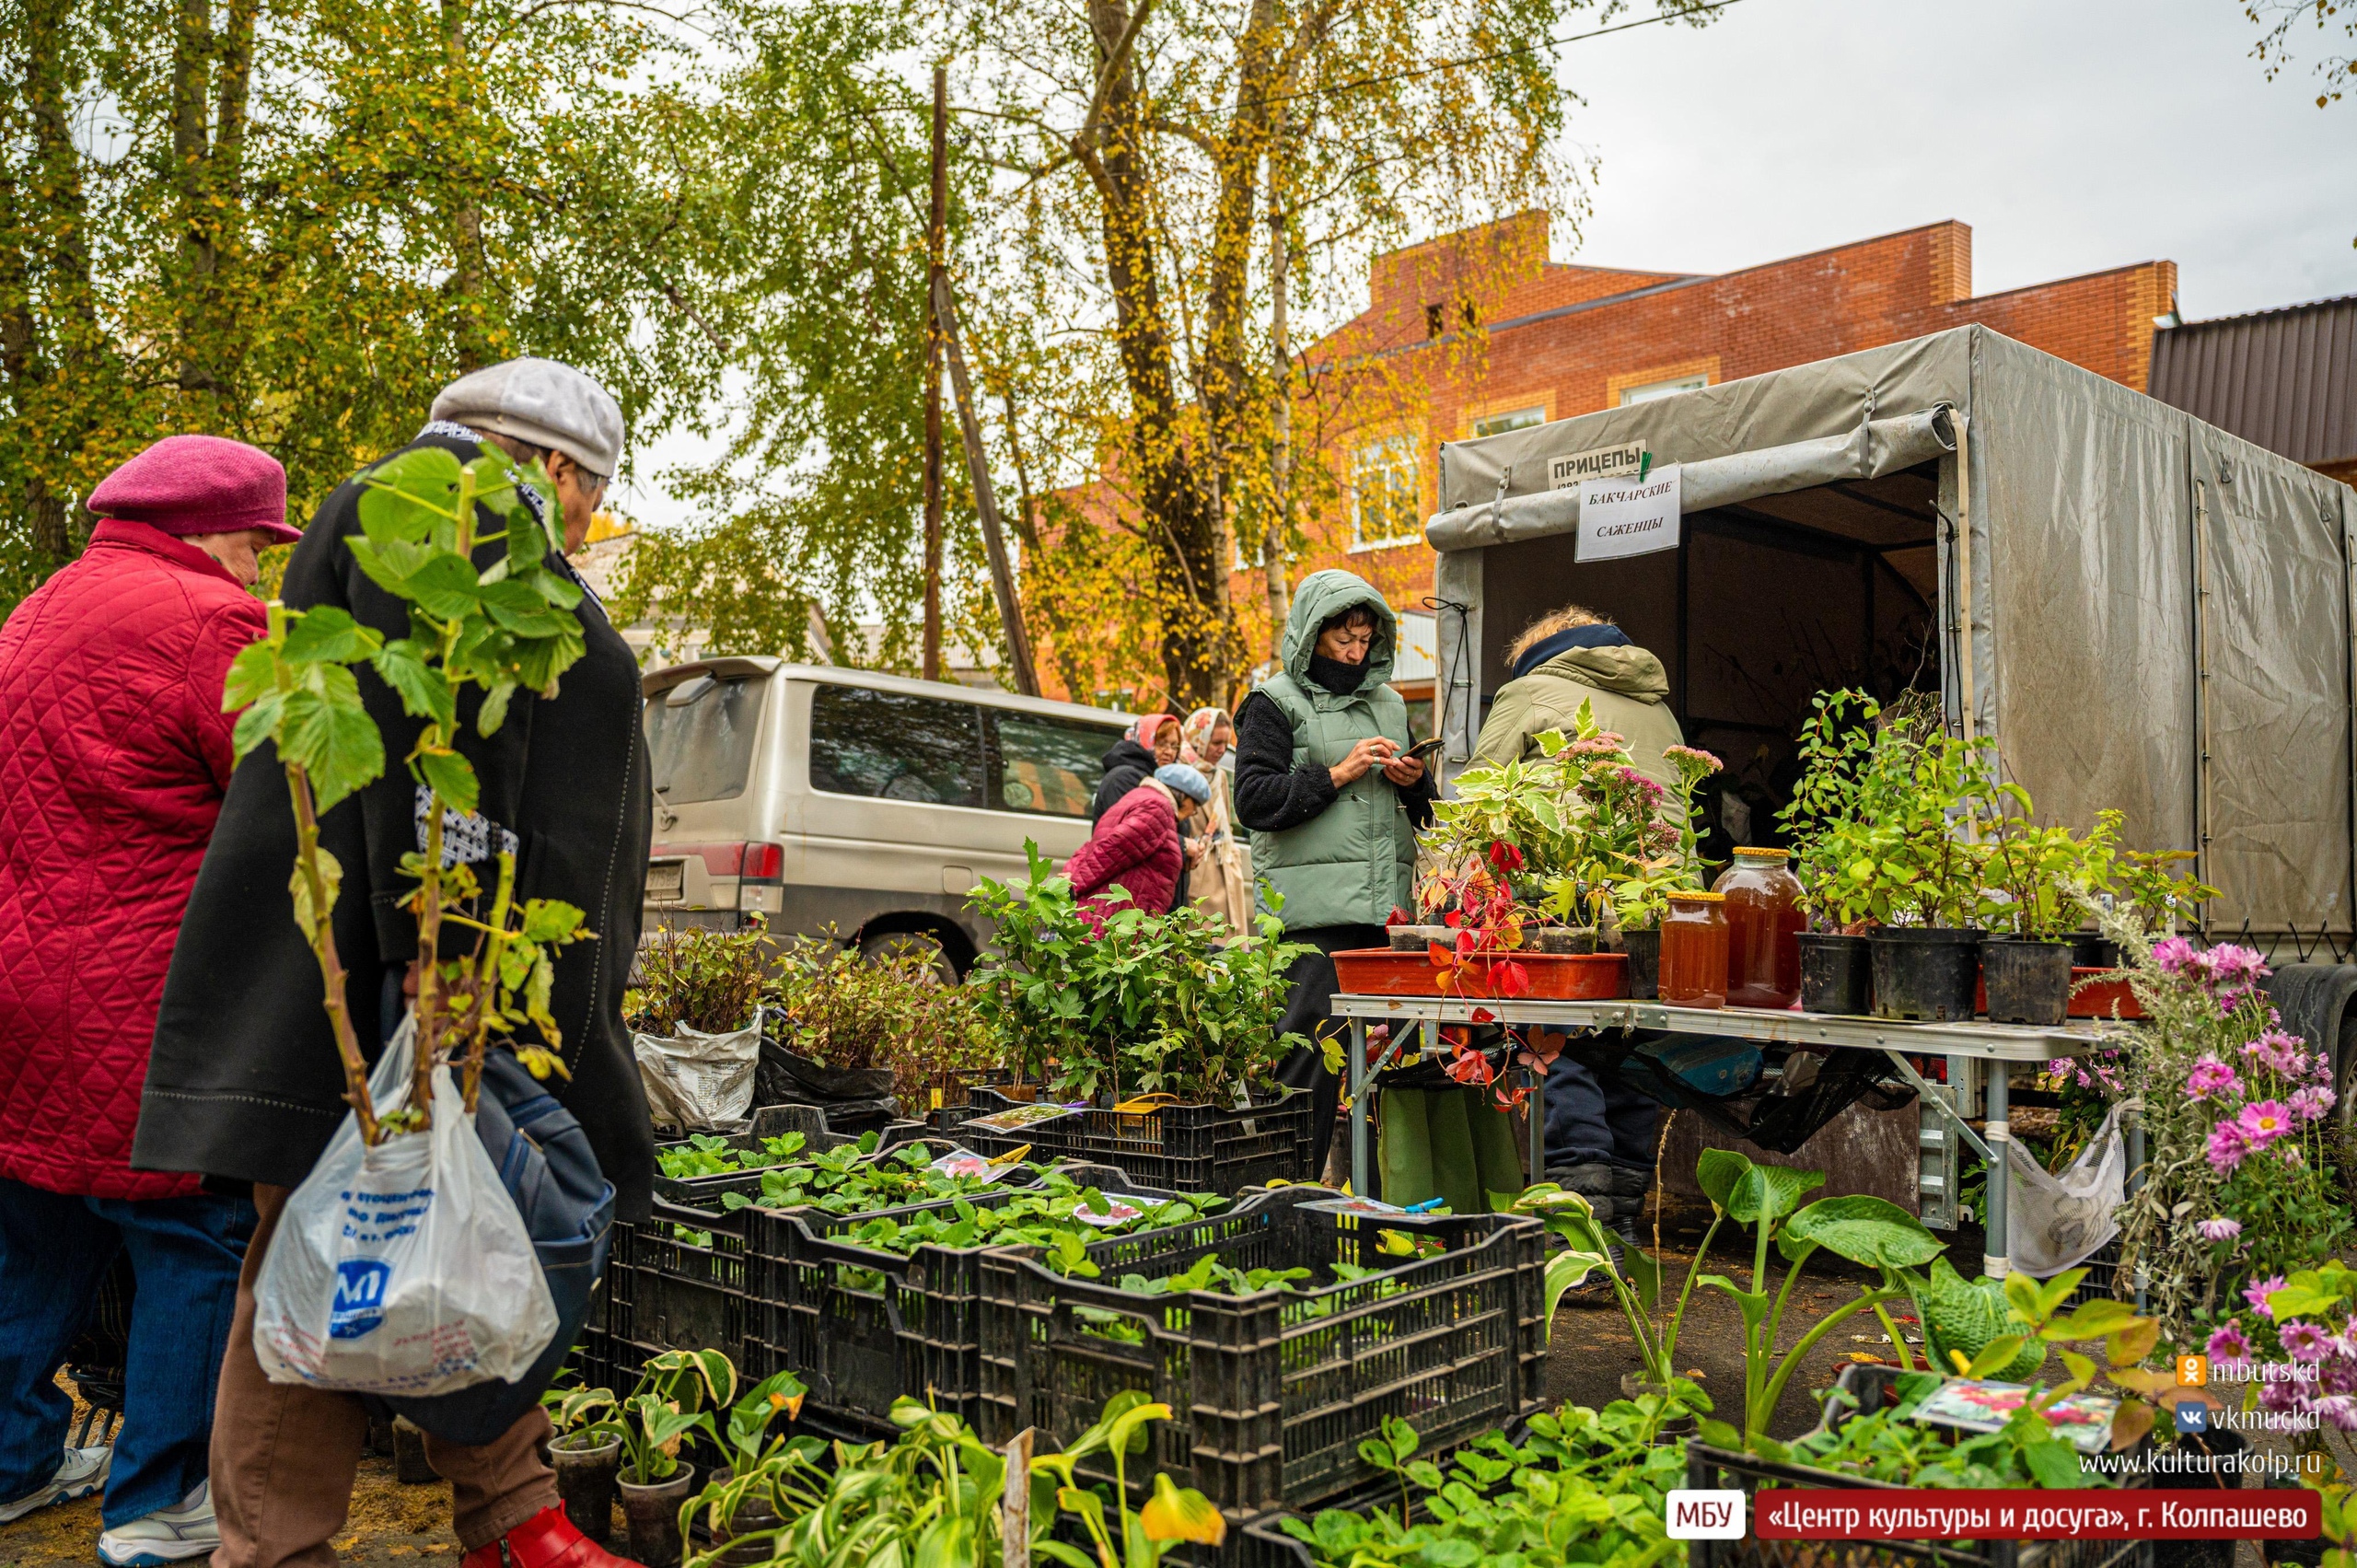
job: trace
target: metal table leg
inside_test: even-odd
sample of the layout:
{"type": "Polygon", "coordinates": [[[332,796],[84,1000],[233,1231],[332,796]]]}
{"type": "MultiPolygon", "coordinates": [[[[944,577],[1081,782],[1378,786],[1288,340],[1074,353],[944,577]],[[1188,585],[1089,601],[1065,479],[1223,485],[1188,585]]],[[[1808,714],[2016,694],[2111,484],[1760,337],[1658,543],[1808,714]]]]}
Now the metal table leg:
{"type": "Polygon", "coordinates": [[[1545,1167],[1544,1126],[1545,1104],[1544,1098],[1545,1072],[1527,1065],[1521,1069],[1527,1092],[1526,1106],[1527,1124],[1527,1183],[1535,1184],[1542,1179],[1545,1167]]]}
{"type": "Polygon", "coordinates": [[[2011,1139],[2007,1119],[2009,1089],[2007,1063],[1992,1063],[1985,1089],[1986,1121],[1984,1136],[1988,1151],[1988,1171],[1984,1204],[1988,1212],[1985,1222],[1984,1275],[2002,1280],[2010,1271],[2010,1255],[2008,1228],[2009,1149],[2011,1139]]]}
{"type": "Polygon", "coordinates": [[[1350,1161],[1352,1191],[1355,1196],[1366,1197],[1369,1190],[1365,1088],[1367,1074],[1365,1053],[1366,1026],[1364,1020],[1353,1018],[1350,1024],[1350,1057],[1347,1078],[1351,1096],[1350,1124],[1350,1161]]]}

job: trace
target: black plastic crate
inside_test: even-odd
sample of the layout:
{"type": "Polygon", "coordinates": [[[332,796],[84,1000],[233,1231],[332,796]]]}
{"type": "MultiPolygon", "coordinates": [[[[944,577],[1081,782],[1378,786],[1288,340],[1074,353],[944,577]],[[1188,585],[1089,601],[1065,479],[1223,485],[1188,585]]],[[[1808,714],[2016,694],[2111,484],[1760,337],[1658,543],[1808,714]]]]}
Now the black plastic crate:
{"type": "MultiPolygon", "coordinates": [[[[761,1148],[764,1140],[795,1132],[803,1133],[807,1151],[821,1154],[854,1141],[869,1128],[838,1126],[821,1108],[801,1105],[777,1105],[759,1109],[746,1132],[726,1135],[729,1148],[750,1152],[761,1148]]],[[[656,1191],[668,1198],[695,1205],[708,1194],[745,1190],[729,1184],[734,1178],[750,1173],[741,1172],[693,1178],[667,1177],[658,1171],[655,1180],[656,1191]]],[[[921,1121],[889,1121],[878,1127],[880,1150],[927,1138],[929,1130],[921,1121]]],[[[690,1146],[683,1140],[658,1144],[658,1152],[690,1146]]]]}
{"type": "MultiPolygon", "coordinates": [[[[695,1207],[657,1195],[647,1224],[615,1223],[606,1278],[606,1329],[614,1340],[668,1349],[719,1349],[736,1357],[746,1333],[745,1209],[731,1214],[719,1207],[719,1191],[707,1186],[695,1207]]],[[[729,1184],[720,1190],[758,1193],[758,1171],[703,1180],[729,1184]]]]}
{"type": "Polygon", "coordinates": [[[1151,1448],[1128,1467],[1138,1489],[1159,1469],[1202,1492],[1237,1525],[1270,1510],[1322,1504],[1382,1478],[1356,1451],[1393,1416],[1411,1423],[1429,1454],[1511,1424],[1539,1408],[1545,1352],[1543,1230],[1533,1219],[1508,1215],[1349,1217],[1306,1206],[1334,1195],[1318,1188],[1273,1191],[1194,1224],[1092,1245],[1099,1280],[1067,1279],[1013,1251],[984,1258],[983,1388],[993,1437],[1030,1425],[1058,1446],[1078,1437],[1113,1394],[1133,1388],[1173,1409],[1173,1419],[1149,1424],[1151,1448]],[[1313,1269],[1309,1286],[1238,1297],[1212,1292],[1150,1297],[1119,1288],[1122,1274],[1163,1276],[1184,1272],[1209,1252],[1232,1268],[1313,1269]],[[1114,1314],[1143,1330],[1144,1343],[1123,1343],[1091,1330],[1078,1307],[1114,1314]],[[1443,1244],[1438,1254],[1402,1260],[1377,1250],[1384,1229],[1443,1244]],[[1357,1282],[1334,1283],[1336,1261],[1381,1271],[1357,1282]]]}
{"type": "Polygon", "coordinates": [[[976,1128],[970,1119],[1029,1103],[979,1086],[970,1090],[970,1115],[955,1128],[962,1143],[980,1153],[1000,1155],[1028,1144],[1036,1158],[1086,1160],[1116,1167],[1144,1183],[1178,1192],[1211,1192],[1232,1198],[1248,1187],[1306,1179],[1314,1109],[1307,1090],[1286,1088],[1274,1098],[1239,1109],[1202,1106],[1170,1106],[1142,1112],[1086,1109],[1010,1133],[976,1128]]]}
{"type": "Polygon", "coordinates": [[[1027,1098],[1031,1090],[1018,1085],[1019,1074],[1013,1069],[953,1069],[935,1074],[927,1085],[923,1104],[911,1109],[910,1115],[920,1118],[935,1132],[952,1128],[970,1116],[982,1113],[972,1105],[972,1089],[984,1086],[1018,1099],[1027,1098]]]}
{"type": "MultiPolygon", "coordinates": [[[[882,1422],[901,1394],[933,1401],[984,1431],[981,1400],[981,1260],[994,1249],[922,1246],[908,1257],[855,1244],[847,1233],[882,1215],[900,1218],[948,1209],[958,1199],[841,1216],[808,1210],[745,1210],[750,1272],[748,1335],[758,1348],[748,1353],[773,1370],[788,1367],[806,1382],[811,1402],[832,1411],[882,1422]],[[880,1276],[880,1288],[844,1277],[847,1270],[880,1276]]],[[[1132,1182],[1120,1170],[1067,1163],[1063,1174],[1111,1195],[1162,1202],[1173,1194],[1132,1182]]],[[[988,1193],[964,1200],[988,1208],[988,1193]]]]}

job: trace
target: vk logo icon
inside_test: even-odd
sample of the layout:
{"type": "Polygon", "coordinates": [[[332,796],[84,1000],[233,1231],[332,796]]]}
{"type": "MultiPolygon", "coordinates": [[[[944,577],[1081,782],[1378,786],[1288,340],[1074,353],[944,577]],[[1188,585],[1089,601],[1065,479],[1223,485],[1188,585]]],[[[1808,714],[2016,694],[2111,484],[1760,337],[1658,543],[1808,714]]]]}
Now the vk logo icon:
{"type": "Polygon", "coordinates": [[[330,1337],[336,1339],[357,1339],[375,1330],[382,1321],[384,1289],[391,1269],[386,1261],[368,1259],[349,1259],[338,1264],[336,1288],[330,1323],[330,1337]]]}
{"type": "Polygon", "coordinates": [[[2176,1428],[2180,1433],[2194,1434],[2206,1433],[2209,1428],[2209,1407],[2204,1401],[2187,1400],[2177,1403],[2174,1408],[2176,1428]]]}

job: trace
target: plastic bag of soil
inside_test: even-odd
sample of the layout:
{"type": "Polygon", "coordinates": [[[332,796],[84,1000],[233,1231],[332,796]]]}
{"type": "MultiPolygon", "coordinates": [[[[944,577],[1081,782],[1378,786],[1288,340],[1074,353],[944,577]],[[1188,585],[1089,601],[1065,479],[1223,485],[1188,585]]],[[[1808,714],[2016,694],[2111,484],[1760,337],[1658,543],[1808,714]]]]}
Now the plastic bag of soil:
{"type": "Polygon", "coordinates": [[[839,1103],[886,1099],[893,1094],[894,1077],[891,1069],[830,1069],[790,1049],[784,1041],[765,1034],[761,1042],[755,1072],[752,1103],[760,1105],[796,1103],[830,1106],[839,1103]]]}

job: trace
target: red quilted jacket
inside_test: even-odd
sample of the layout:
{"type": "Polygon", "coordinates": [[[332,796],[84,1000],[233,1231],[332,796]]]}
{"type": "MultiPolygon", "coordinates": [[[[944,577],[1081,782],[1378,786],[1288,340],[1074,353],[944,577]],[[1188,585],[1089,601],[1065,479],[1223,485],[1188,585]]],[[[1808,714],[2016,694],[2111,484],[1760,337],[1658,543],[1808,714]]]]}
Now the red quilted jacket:
{"type": "Polygon", "coordinates": [[[139,522],[101,520],[86,552],[26,598],[0,627],[0,1175],[61,1193],[148,1199],[195,1192],[195,1177],[130,1171],[128,1162],[162,989],[177,931],[232,772],[231,718],[219,708],[228,662],[266,626],[264,608],[203,552],[139,522]]]}
{"type": "Polygon", "coordinates": [[[1132,904],[1155,913],[1169,909],[1184,857],[1174,807],[1158,788],[1135,787],[1107,809],[1087,843],[1068,861],[1065,870],[1084,919],[1099,930],[1105,916],[1132,904]],[[1116,884],[1130,893],[1129,900],[1098,896],[1116,884]]]}

